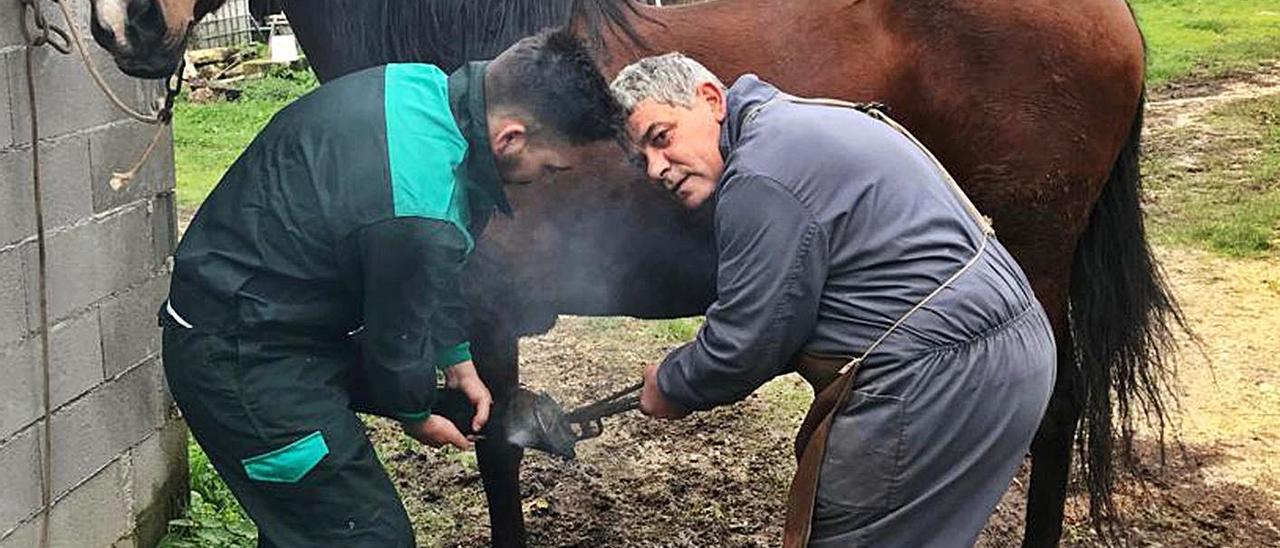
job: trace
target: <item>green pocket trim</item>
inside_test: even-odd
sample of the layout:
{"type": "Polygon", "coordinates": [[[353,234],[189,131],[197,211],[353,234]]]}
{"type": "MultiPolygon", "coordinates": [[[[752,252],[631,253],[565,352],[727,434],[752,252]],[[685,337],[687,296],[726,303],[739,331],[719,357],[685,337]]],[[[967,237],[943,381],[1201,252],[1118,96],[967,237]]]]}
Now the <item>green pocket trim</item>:
{"type": "Polygon", "coordinates": [[[280,483],[297,483],[321,461],[330,452],[321,431],[316,431],[288,445],[264,454],[241,460],[242,464],[249,478],[258,481],[280,483]]]}

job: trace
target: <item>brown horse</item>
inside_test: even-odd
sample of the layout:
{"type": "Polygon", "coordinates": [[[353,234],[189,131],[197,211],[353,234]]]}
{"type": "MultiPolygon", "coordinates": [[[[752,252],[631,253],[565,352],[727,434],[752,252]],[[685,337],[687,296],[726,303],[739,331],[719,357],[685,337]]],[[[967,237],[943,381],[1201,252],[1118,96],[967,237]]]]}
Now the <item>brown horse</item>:
{"type": "MultiPolygon", "coordinates": [[[[1060,368],[1049,411],[1031,448],[1033,464],[1024,546],[1051,546],[1057,543],[1077,425],[1088,457],[1081,462],[1096,524],[1110,516],[1112,441],[1128,441],[1130,417],[1146,411],[1164,422],[1165,357],[1180,316],[1147,247],[1141,213],[1138,163],[1143,104],[1144,45],[1125,1],[991,0],[722,0],[674,8],[652,8],[618,0],[532,0],[497,2],[457,0],[285,0],[286,10],[316,73],[324,80],[375,64],[397,61],[431,62],[450,70],[466,59],[490,57],[516,39],[543,27],[568,22],[595,41],[610,72],[642,53],[681,50],[699,59],[727,80],[751,71],[795,94],[881,101],[951,169],[1027,272],[1056,330],[1060,368]]],[[[714,297],[714,252],[705,218],[690,217],[621,166],[620,155],[602,150],[597,178],[550,188],[512,189],[515,217],[493,221],[471,266],[477,323],[473,341],[484,376],[499,398],[517,386],[516,338],[549,329],[558,313],[670,317],[699,314],[714,297]]],[[[155,76],[173,68],[186,26],[220,0],[95,0],[94,34],[128,72],[155,76]],[[127,3],[124,22],[103,15],[120,13],[127,3]]],[[[520,450],[496,441],[478,448],[496,546],[519,546],[525,543],[517,488],[520,450]]]]}

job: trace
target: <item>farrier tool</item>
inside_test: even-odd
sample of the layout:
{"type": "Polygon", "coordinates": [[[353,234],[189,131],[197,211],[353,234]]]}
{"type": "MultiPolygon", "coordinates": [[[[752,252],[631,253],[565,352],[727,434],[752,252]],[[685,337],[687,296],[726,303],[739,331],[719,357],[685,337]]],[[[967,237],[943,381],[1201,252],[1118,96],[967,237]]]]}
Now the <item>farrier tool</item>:
{"type": "Polygon", "coordinates": [[[643,381],[595,401],[566,412],[561,405],[545,392],[537,394],[522,388],[512,402],[505,420],[508,441],[519,446],[542,450],[566,459],[574,459],[576,442],[600,436],[603,431],[603,419],[618,414],[638,408],[643,381]]]}

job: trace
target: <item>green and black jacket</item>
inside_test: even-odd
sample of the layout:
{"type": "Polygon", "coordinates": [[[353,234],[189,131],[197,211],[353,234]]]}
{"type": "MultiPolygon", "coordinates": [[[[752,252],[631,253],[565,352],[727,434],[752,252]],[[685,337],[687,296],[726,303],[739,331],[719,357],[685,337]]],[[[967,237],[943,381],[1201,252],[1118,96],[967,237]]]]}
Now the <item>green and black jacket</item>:
{"type": "Polygon", "coordinates": [[[437,370],[470,359],[466,310],[460,290],[460,272],[474,244],[474,230],[481,229],[494,209],[510,213],[488,143],[483,77],[486,63],[470,63],[448,77],[437,67],[423,64],[395,64],[367,69],[329,82],[279,112],[228,171],[193,220],[176,252],[170,302],[186,323],[215,332],[266,333],[277,331],[315,336],[318,341],[342,340],[350,332],[362,330],[363,370],[375,411],[404,420],[418,420],[430,413],[437,370]]]}

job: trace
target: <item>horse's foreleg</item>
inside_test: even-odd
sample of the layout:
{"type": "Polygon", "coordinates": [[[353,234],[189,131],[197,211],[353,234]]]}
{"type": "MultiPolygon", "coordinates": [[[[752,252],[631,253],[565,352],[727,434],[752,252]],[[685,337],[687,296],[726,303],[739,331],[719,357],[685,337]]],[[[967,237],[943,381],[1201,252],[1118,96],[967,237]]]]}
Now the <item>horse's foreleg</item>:
{"type": "Polygon", "coordinates": [[[519,471],[524,450],[503,440],[490,439],[477,443],[478,462],[489,508],[491,531],[491,545],[500,548],[525,548],[526,540],[521,504],[519,480],[519,471]]]}
{"type": "MultiPolygon", "coordinates": [[[[489,509],[491,529],[491,546],[503,548],[524,548],[526,541],[520,497],[519,474],[523,451],[520,447],[507,443],[505,432],[490,426],[488,437],[476,444],[478,462],[489,509]]],[[[518,387],[518,338],[507,329],[487,328],[473,331],[473,354],[480,374],[495,399],[495,413],[502,413],[518,387]]],[[[494,426],[502,425],[501,416],[493,416],[494,426]]]]}
{"type": "Polygon", "coordinates": [[[1023,544],[1024,548],[1056,547],[1061,536],[1068,481],[1070,474],[1073,442],[1081,410],[1077,402],[1073,380],[1074,356],[1070,337],[1059,337],[1058,342],[1059,353],[1057,378],[1047,410],[1031,446],[1032,465],[1031,480],[1027,499],[1026,522],[1023,544]]]}

